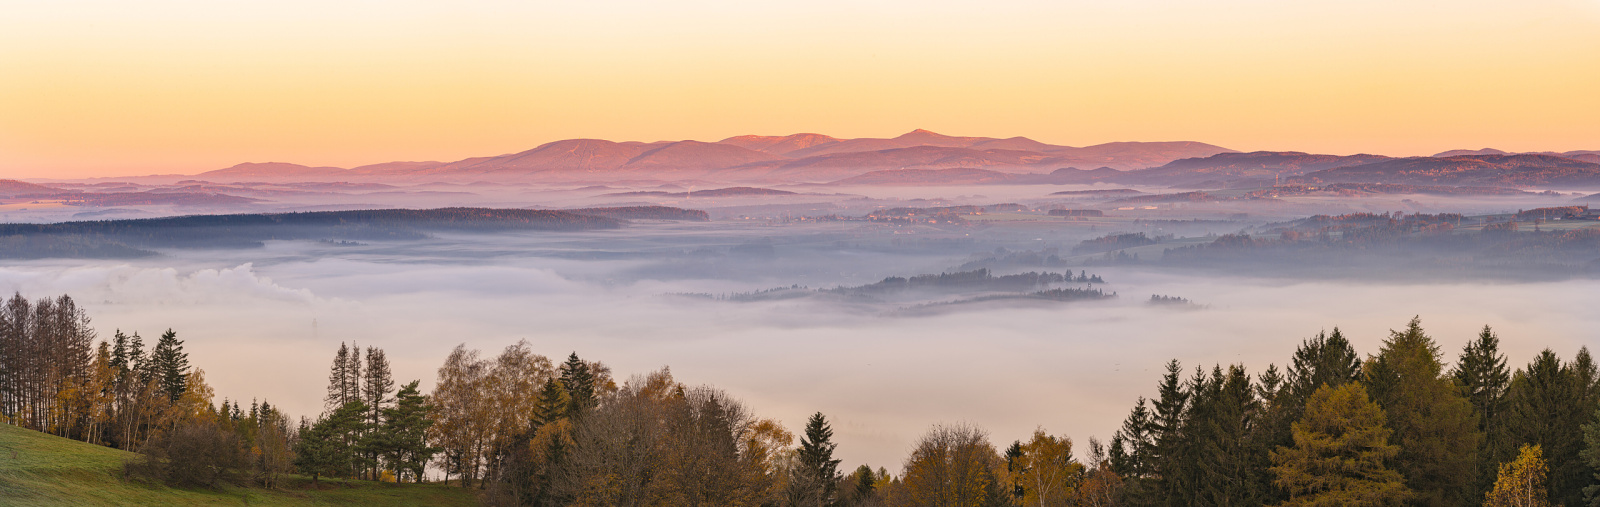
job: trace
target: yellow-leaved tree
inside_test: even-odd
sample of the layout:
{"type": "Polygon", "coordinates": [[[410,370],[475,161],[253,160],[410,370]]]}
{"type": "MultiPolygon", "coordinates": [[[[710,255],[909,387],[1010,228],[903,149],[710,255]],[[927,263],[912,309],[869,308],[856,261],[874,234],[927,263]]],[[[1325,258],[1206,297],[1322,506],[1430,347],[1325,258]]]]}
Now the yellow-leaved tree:
{"type": "Polygon", "coordinates": [[[1023,494],[1022,505],[1043,507],[1068,505],[1080,482],[1085,470],[1082,464],[1074,460],[1072,453],[1072,441],[1068,438],[1048,435],[1043,429],[1036,429],[1030,440],[1020,446],[1021,454],[1017,461],[1018,467],[1016,473],[1021,483],[1023,494]]]}
{"type": "Polygon", "coordinates": [[[984,505],[1007,493],[1001,484],[996,484],[995,469],[1004,467],[1000,457],[988,440],[988,432],[968,424],[935,426],[922,437],[904,466],[903,479],[890,495],[890,505],[925,507],[972,507],[984,505]]]}
{"type": "Polygon", "coordinates": [[[1280,447],[1270,453],[1277,485],[1291,494],[1283,506],[1365,506],[1398,505],[1410,496],[1401,473],[1386,467],[1385,462],[1398,454],[1400,448],[1389,443],[1390,433],[1383,410],[1368,398],[1365,388],[1354,382],[1337,387],[1323,386],[1310,395],[1303,417],[1292,425],[1295,447],[1280,447]]]}
{"type": "Polygon", "coordinates": [[[1502,464],[1499,469],[1498,478],[1493,488],[1486,496],[1485,507],[1546,507],[1550,506],[1546,484],[1549,469],[1542,455],[1541,447],[1536,445],[1524,445],[1515,460],[1502,464]]]}

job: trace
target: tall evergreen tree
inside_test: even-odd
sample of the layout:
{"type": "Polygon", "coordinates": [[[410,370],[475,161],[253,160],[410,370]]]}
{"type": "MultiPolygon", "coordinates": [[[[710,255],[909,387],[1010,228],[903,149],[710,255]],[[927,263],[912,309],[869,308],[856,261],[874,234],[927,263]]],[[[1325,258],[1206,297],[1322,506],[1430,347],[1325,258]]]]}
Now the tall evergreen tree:
{"type": "Polygon", "coordinates": [[[1596,409],[1588,422],[1583,428],[1583,437],[1585,445],[1579,456],[1589,468],[1592,473],[1589,481],[1590,485],[1583,488],[1587,507],[1600,507],[1600,409],[1596,409]]]}
{"type": "Polygon", "coordinates": [[[553,423],[565,417],[571,405],[569,398],[561,384],[555,378],[549,378],[539,391],[539,398],[535,405],[531,423],[531,431],[537,432],[540,427],[553,423]]]}
{"type": "Polygon", "coordinates": [[[1308,397],[1323,385],[1337,387],[1360,379],[1362,366],[1359,356],[1337,326],[1330,334],[1320,332],[1315,336],[1305,340],[1298,346],[1280,380],[1276,374],[1270,379],[1263,376],[1263,383],[1272,380],[1283,385],[1271,391],[1269,398],[1264,392],[1262,398],[1268,407],[1254,438],[1269,448],[1292,444],[1291,423],[1301,418],[1308,397]]]}
{"type": "Polygon", "coordinates": [[[1357,381],[1361,376],[1361,360],[1351,345],[1336,326],[1330,334],[1319,333],[1316,337],[1304,341],[1294,354],[1288,370],[1288,379],[1295,397],[1303,401],[1323,385],[1337,387],[1345,383],[1357,381]]]}
{"type": "Polygon", "coordinates": [[[1250,505],[1262,503],[1263,497],[1260,486],[1264,483],[1259,472],[1268,466],[1268,449],[1253,445],[1248,438],[1260,409],[1249,377],[1242,366],[1230,366],[1225,374],[1220,367],[1214,368],[1210,378],[1196,387],[1189,417],[1185,424],[1186,464],[1193,469],[1184,475],[1192,477],[1194,500],[1203,505],[1250,505]]]}
{"type": "MultiPolygon", "coordinates": [[[[1546,349],[1524,368],[1514,374],[1506,396],[1505,432],[1509,441],[1540,446],[1549,467],[1549,499],[1554,504],[1579,505],[1583,499],[1583,487],[1589,483],[1592,471],[1579,457],[1583,444],[1583,425],[1595,409],[1592,400],[1584,400],[1582,374],[1571,364],[1564,364],[1554,352],[1546,349]]],[[[1508,461],[1515,456],[1503,456],[1498,461],[1508,461]]]]}
{"type": "Polygon", "coordinates": [[[1153,442],[1149,454],[1150,464],[1148,468],[1154,476],[1148,487],[1141,487],[1138,491],[1152,496],[1135,500],[1157,504],[1175,502],[1185,494],[1185,488],[1190,485],[1183,460],[1186,449],[1183,434],[1184,417],[1188,412],[1192,392],[1181,378],[1182,365],[1175,358],[1167,364],[1166,371],[1158,388],[1158,396],[1154,403],[1154,411],[1151,424],[1153,442]]]}
{"type": "Polygon", "coordinates": [[[129,366],[128,337],[118,329],[114,331],[111,359],[111,366],[118,369],[119,371],[128,369],[129,366]]]}
{"type": "Polygon", "coordinates": [[[342,453],[341,441],[331,420],[325,418],[312,425],[302,419],[295,446],[295,456],[292,463],[300,473],[312,476],[314,487],[318,486],[322,477],[336,477],[341,475],[343,471],[348,469],[348,455],[342,453]]]}
{"type": "Polygon", "coordinates": [[[347,397],[348,390],[347,381],[348,359],[350,355],[350,349],[342,342],[330,368],[328,388],[325,398],[325,406],[328,411],[334,410],[350,401],[347,397]]]}
{"type": "Polygon", "coordinates": [[[1475,466],[1476,487],[1479,495],[1488,491],[1496,479],[1497,457],[1505,455],[1506,451],[1500,450],[1511,445],[1505,441],[1502,425],[1506,391],[1510,383],[1510,375],[1505,356],[1498,351],[1499,340],[1490,327],[1485,325],[1476,339],[1465,346],[1456,366],[1451,374],[1472,406],[1479,431],[1483,436],[1475,466]]]}
{"type": "Polygon", "coordinates": [[[833,505],[837,499],[837,484],[841,476],[837,469],[840,460],[833,458],[833,452],[838,445],[831,440],[833,433],[824,416],[819,411],[809,418],[796,455],[795,473],[791,481],[791,496],[796,506],[815,507],[823,507],[833,505]]]}
{"type": "Polygon", "coordinates": [[[394,399],[390,396],[394,391],[394,383],[384,351],[375,347],[368,347],[366,351],[366,370],[361,388],[362,392],[362,398],[369,407],[367,418],[368,424],[375,426],[380,424],[383,411],[394,399]]]}
{"type": "MultiPolygon", "coordinates": [[[[367,347],[365,372],[359,380],[358,387],[361,400],[368,406],[368,412],[364,415],[365,425],[369,434],[381,427],[384,410],[394,400],[390,397],[394,383],[391,376],[388,362],[383,351],[375,347],[367,347]]],[[[364,435],[364,439],[381,443],[366,445],[364,449],[363,462],[368,465],[365,471],[369,478],[376,479],[381,476],[381,467],[382,437],[377,435],[369,437],[364,435]]]]}
{"type": "Polygon", "coordinates": [[[408,474],[416,482],[420,482],[426,467],[438,449],[428,445],[427,432],[433,421],[427,416],[432,408],[418,387],[419,381],[413,381],[401,387],[396,395],[393,405],[383,409],[382,426],[372,432],[376,450],[386,468],[396,472],[396,482],[403,482],[408,474]]]}
{"type": "Polygon", "coordinates": [[[1403,331],[1393,331],[1381,350],[1364,368],[1372,396],[1388,415],[1392,431],[1391,442],[1401,448],[1395,465],[1415,495],[1414,501],[1422,505],[1460,505],[1478,498],[1474,473],[1481,436],[1470,404],[1461,394],[1453,379],[1444,375],[1438,347],[1420,328],[1420,319],[1413,318],[1403,331]]]}
{"type": "Polygon", "coordinates": [[[341,383],[342,389],[344,390],[343,399],[347,403],[364,399],[362,395],[362,388],[364,377],[363,372],[362,349],[353,341],[347,358],[344,370],[345,376],[341,383]]]}
{"type": "Polygon", "coordinates": [[[151,358],[152,372],[159,380],[162,393],[168,397],[171,401],[176,402],[186,390],[186,378],[189,372],[188,356],[183,350],[183,342],[177,339],[174,331],[169,329],[160,336],[151,358]]]}
{"type": "Polygon", "coordinates": [[[594,406],[597,401],[596,380],[588,365],[584,362],[573,352],[561,367],[561,382],[564,389],[569,398],[570,408],[568,412],[569,416],[577,415],[594,406]]]}
{"type": "Polygon", "coordinates": [[[134,332],[128,339],[128,358],[127,363],[134,378],[140,385],[152,381],[153,375],[149,357],[146,353],[142,338],[138,332],[134,332]]]}
{"type": "Polygon", "coordinates": [[[1152,417],[1148,408],[1147,400],[1143,397],[1139,397],[1134,407],[1117,432],[1113,434],[1108,454],[1109,466],[1119,475],[1130,480],[1135,480],[1149,476],[1150,452],[1154,445],[1154,438],[1152,432],[1152,417]]]}

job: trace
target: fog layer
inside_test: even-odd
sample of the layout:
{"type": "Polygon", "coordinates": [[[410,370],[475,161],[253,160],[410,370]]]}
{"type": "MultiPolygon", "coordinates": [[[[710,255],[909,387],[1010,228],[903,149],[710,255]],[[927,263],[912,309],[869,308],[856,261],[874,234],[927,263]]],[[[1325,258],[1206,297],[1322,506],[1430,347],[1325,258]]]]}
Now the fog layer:
{"type": "Polygon", "coordinates": [[[1600,316],[1591,311],[1592,280],[1510,284],[1296,281],[1110,267],[1079,267],[1104,277],[1116,300],[1019,306],[988,305],[923,316],[897,316],[836,302],[805,299],[745,303],[669,296],[678,293],[731,293],[798,284],[818,288],[874,282],[885,277],[951,271],[964,259],[995,247],[982,241],[898,249],[803,247],[799,244],[830,243],[850,225],[820,224],[776,228],[725,222],[691,224],[656,222],[611,231],[449,236],[341,247],[306,241],[274,241],[259,249],[162,251],[163,255],[132,261],[28,261],[0,267],[0,288],[35,297],[67,293],[87,308],[103,338],[115,328],[152,337],[171,327],[221,397],[268,400],[298,416],[320,413],[329,362],[341,341],[386,349],[398,381],[421,379],[427,388],[449,349],[460,343],[490,353],[524,338],[546,356],[578,355],[606,362],[622,377],[667,366],[683,382],[714,384],[745,400],[753,410],[797,430],[809,414],[819,410],[833,419],[844,463],[897,468],[915,437],[933,423],[967,421],[989,428],[998,444],[1024,437],[1037,426],[1085,442],[1089,436],[1109,437],[1138,396],[1151,396],[1163,363],[1176,357],[1187,366],[1244,363],[1255,374],[1271,362],[1281,365],[1301,339],[1338,325],[1363,353],[1375,353],[1386,333],[1418,314],[1450,360],[1485,323],[1495,327],[1514,366],[1548,346],[1566,357],[1593,338],[1600,316]],[[1152,293],[1185,297],[1204,307],[1184,309],[1147,305],[1152,293]],[[740,254],[736,246],[753,242],[773,243],[772,253],[740,254]]]}

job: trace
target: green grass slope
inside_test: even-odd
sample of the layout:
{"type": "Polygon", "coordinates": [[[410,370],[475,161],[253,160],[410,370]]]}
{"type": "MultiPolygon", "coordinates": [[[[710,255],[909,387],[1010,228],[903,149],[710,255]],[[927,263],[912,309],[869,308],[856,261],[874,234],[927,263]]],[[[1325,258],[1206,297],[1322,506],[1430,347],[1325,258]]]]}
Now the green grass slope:
{"type": "Polygon", "coordinates": [[[323,481],[320,488],[313,488],[309,478],[292,476],[278,489],[228,487],[219,490],[203,489],[179,489],[122,478],[122,465],[132,453],[62,438],[0,423],[0,505],[11,506],[169,505],[174,506],[229,505],[276,506],[342,505],[409,506],[463,506],[476,504],[473,491],[432,484],[400,485],[362,481],[323,481]]]}

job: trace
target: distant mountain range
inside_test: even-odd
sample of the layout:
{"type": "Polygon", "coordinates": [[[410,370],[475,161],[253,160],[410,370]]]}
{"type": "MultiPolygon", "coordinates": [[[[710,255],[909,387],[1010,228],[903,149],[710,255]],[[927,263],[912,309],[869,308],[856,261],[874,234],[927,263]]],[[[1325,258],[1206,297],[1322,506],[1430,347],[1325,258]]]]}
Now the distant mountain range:
{"type": "Polygon", "coordinates": [[[1181,159],[1150,169],[1121,171],[1104,168],[1093,170],[1065,168],[1046,173],[1016,174],[976,168],[887,170],[874,171],[831,182],[838,185],[974,185],[997,184],[1111,184],[1161,186],[1200,189],[1261,187],[1284,184],[1356,183],[1474,187],[1600,187],[1600,164],[1567,157],[1539,154],[1497,154],[1399,158],[1364,154],[1345,156],[1312,154],[1297,152],[1228,152],[1205,157],[1181,159]]]}
{"type": "Polygon", "coordinates": [[[1600,150],[1586,150],[1562,152],[1532,152],[1512,153],[1490,148],[1485,148],[1476,150],[1452,150],[1432,155],[1436,158],[1443,158],[1459,156],[1482,155],[1507,155],[1518,154],[1547,155],[1589,162],[1600,163],[1600,150]]]}
{"type": "Polygon", "coordinates": [[[736,136],[716,142],[687,141],[646,143],[583,139],[554,141],[523,152],[448,162],[394,162],[349,168],[313,167],[284,163],[247,163],[198,175],[207,181],[328,180],[390,179],[408,181],[469,180],[508,181],[592,181],[626,179],[682,180],[689,179],[762,182],[827,182],[880,170],[982,168],[1011,173],[1031,173],[1071,166],[1109,167],[1124,170],[1158,166],[1175,160],[1233,152],[1225,148],[1197,142],[1121,142],[1082,147],[1052,145],[1025,138],[956,137],[918,130],[893,138],[840,139],[818,134],[798,134],[787,136],[736,136]]]}

